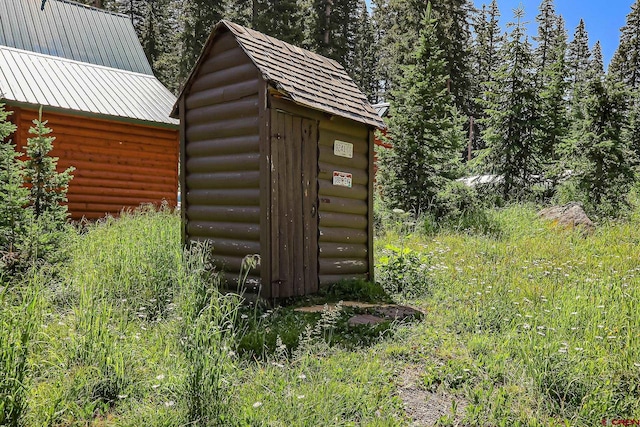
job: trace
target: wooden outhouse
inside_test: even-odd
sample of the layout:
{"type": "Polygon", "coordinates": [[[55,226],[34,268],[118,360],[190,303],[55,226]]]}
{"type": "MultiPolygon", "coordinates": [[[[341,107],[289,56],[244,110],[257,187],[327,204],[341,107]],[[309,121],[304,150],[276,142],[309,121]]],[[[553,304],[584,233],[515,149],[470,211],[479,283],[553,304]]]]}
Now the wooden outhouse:
{"type": "Polygon", "coordinates": [[[179,143],[177,120],[168,117],[176,98],[154,75],[128,16],[109,12],[66,0],[49,0],[42,11],[40,0],[0,0],[0,99],[13,113],[11,119],[17,126],[17,132],[11,136],[19,151],[24,151],[32,120],[38,117],[38,109],[43,106],[43,116],[56,138],[52,155],[59,158],[58,166],[62,169],[71,166],[76,168],[68,191],[69,211],[73,219],[88,218],[95,219],[146,203],[175,205],[177,200],[179,143]]]}
{"type": "Polygon", "coordinates": [[[365,97],[337,62],[227,21],[222,21],[216,25],[178,99],[173,115],[180,118],[183,235],[185,241],[211,241],[215,262],[226,271],[226,280],[232,284],[236,281],[245,255],[259,254],[262,262],[249,275],[249,284],[257,285],[263,297],[278,298],[312,294],[322,286],[350,278],[373,279],[373,202],[372,198],[374,130],[385,125],[365,97]]]}

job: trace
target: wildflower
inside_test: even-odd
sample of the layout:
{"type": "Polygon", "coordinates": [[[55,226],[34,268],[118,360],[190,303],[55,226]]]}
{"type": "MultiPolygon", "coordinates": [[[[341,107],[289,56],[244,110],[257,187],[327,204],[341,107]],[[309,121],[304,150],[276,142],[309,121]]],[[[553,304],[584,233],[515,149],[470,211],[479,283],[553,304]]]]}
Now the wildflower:
{"type": "Polygon", "coordinates": [[[303,380],[307,378],[305,374],[300,374],[299,376],[298,374],[298,379],[302,379],[303,380]]]}
{"type": "Polygon", "coordinates": [[[603,337],[601,336],[595,336],[596,339],[603,340],[603,337]]]}
{"type": "Polygon", "coordinates": [[[124,399],[128,397],[128,395],[124,394],[122,395],[117,395],[118,399],[124,399]]]}
{"type": "Polygon", "coordinates": [[[247,319],[248,317],[248,315],[244,314],[242,314],[241,317],[241,319],[247,319]]]}
{"type": "Polygon", "coordinates": [[[160,384],[153,384],[152,387],[154,389],[156,389],[160,387],[160,384]]]}
{"type": "Polygon", "coordinates": [[[171,400],[169,401],[164,402],[164,404],[166,407],[170,407],[175,405],[175,402],[171,400]]]}
{"type": "Polygon", "coordinates": [[[164,373],[159,375],[155,378],[160,381],[164,379],[165,377],[164,373]]]}
{"type": "Polygon", "coordinates": [[[394,208],[392,211],[393,213],[398,214],[403,214],[406,212],[403,210],[398,208],[394,208]]]}
{"type": "Polygon", "coordinates": [[[563,347],[562,349],[561,347],[558,351],[558,352],[563,353],[567,353],[567,349],[563,347]]]}
{"type": "Polygon", "coordinates": [[[305,395],[298,395],[297,397],[298,399],[302,399],[305,398],[305,395]]]}
{"type": "Polygon", "coordinates": [[[583,351],[583,348],[581,347],[575,347],[574,350],[579,351],[583,351]]]}
{"type": "Polygon", "coordinates": [[[529,330],[531,326],[527,323],[524,323],[523,326],[523,328],[528,330],[528,328],[529,330]]]}
{"type": "Polygon", "coordinates": [[[640,367],[640,363],[634,363],[635,368],[636,367],[640,367]]]}
{"type": "Polygon", "coordinates": [[[539,331],[538,330],[537,334],[543,336],[544,338],[545,334],[543,332],[539,331]]]}
{"type": "Polygon", "coordinates": [[[572,312],[569,314],[573,315],[577,315],[579,313],[575,312],[572,312]]]}
{"type": "Polygon", "coordinates": [[[257,403],[256,401],[253,405],[252,404],[253,408],[257,408],[261,406],[262,406],[262,402],[257,401],[257,403]]]}

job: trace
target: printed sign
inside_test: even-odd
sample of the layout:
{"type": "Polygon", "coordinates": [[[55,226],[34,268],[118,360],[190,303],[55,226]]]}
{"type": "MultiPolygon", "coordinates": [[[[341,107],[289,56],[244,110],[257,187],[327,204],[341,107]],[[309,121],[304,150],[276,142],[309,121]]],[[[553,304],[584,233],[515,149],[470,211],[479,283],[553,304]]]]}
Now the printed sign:
{"type": "Polygon", "coordinates": [[[354,144],[338,140],[334,140],[334,154],[337,156],[349,158],[353,158],[353,145],[354,144]]]}
{"type": "Polygon", "coordinates": [[[343,172],[337,171],[333,171],[333,185],[336,186],[342,186],[350,188],[352,187],[352,174],[350,173],[343,172]]]}

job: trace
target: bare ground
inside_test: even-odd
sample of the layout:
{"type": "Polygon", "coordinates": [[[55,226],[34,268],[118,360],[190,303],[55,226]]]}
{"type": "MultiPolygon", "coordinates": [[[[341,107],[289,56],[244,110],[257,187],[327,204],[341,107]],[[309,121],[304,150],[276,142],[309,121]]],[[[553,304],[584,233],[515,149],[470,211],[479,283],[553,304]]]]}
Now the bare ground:
{"type": "Polygon", "coordinates": [[[443,417],[452,415],[452,405],[455,400],[457,406],[455,418],[453,420],[455,426],[461,426],[462,419],[462,415],[466,406],[466,401],[445,392],[430,392],[419,387],[424,369],[416,365],[409,365],[400,374],[398,380],[398,393],[403,402],[407,416],[413,420],[411,426],[434,426],[438,425],[438,421],[443,417]]]}

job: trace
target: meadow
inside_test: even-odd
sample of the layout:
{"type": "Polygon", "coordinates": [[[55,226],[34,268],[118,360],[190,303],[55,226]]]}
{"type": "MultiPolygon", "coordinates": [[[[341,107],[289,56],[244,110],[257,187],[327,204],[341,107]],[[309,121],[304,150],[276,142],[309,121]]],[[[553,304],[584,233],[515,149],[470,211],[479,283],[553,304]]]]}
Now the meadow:
{"type": "Polygon", "coordinates": [[[640,210],[633,210],[624,220],[601,222],[593,234],[561,229],[537,218],[534,206],[516,205],[487,212],[480,227],[451,227],[438,230],[397,212],[378,229],[376,243],[377,285],[360,282],[343,283],[315,297],[297,300],[280,307],[244,301],[234,293],[221,293],[208,260],[209,246],[196,246],[183,250],[180,243],[179,215],[168,210],[145,209],[68,231],[58,265],[35,265],[19,281],[0,274],[0,367],[0,425],[51,426],[380,426],[425,425],[534,426],[592,426],[617,420],[640,418],[640,317],[638,310],[640,267],[640,210]],[[421,309],[425,315],[420,320],[351,327],[345,322],[355,309],[347,307],[316,314],[295,313],[293,307],[345,299],[396,301],[421,309]]]}

